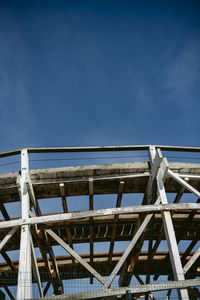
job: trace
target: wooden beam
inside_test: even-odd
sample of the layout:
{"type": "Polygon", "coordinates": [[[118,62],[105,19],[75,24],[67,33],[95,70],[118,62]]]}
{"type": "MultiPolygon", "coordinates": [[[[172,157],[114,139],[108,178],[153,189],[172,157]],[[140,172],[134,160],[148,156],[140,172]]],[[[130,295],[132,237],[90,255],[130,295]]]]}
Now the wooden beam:
{"type": "MultiPolygon", "coordinates": [[[[46,262],[46,265],[49,273],[53,280],[54,273],[57,279],[57,283],[52,282],[52,286],[53,284],[55,294],[59,294],[59,295],[63,293],[63,286],[62,281],[60,278],[59,270],[57,264],[54,254],[47,235],[44,231],[40,229],[39,231],[40,231],[38,236],[40,241],[38,244],[40,248],[41,253],[46,262]],[[53,273],[49,262],[49,261],[48,257],[46,255],[48,252],[51,259],[53,269],[53,273]]],[[[29,212],[30,216],[35,217],[35,216],[31,211],[29,212]]],[[[37,227],[35,223],[36,230],[37,232],[37,227]]]]}
{"type": "Polygon", "coordinates": [[[8,295],[11,300],[15,300],[15,299],[7,286],[4,286],[4,288],[6,291],[8,295]]]}
{"type": "Polygon", "coordinates": [[[31,248],[32,260],[33,274],[37,283],[39,291],[41,297],[44,297],[42,286],[40,275],[37,263],[37,260],[35,254],[34,247],[31,234],[30,233],[31,244],[31,248]]]}
{"type": "Polygon", "coordinates": [[[189,184],[177,174],[172,171],[169,168],[167,172],[168,174],[168,175],[178,182],[180,184],[186,189],[195,195],[199,198],[200,198],[200,192],[198,191],[189,184]]]}
{"type": "Polygon", "coordinates": [[[51,283],[52,282],[48,281],[43,292],[44,296],[46,296],[46,295],[51,284],[51,283]]]}
{"type": "Polygon", "coordinates": [[[63,209],[66,214],[68,211],[67,202],[66,201],[66,197],[64,183],[61,183],[59,184],[60,190],[62,201],[63,209]]]}
{"type": "MultiPolygon", "coordinates": [[[[159,172],[162,172],[164,177],[166,176],[166,172],[163,173],[162,170],[163,168],[163,157],[161,151],[152,146],[150,146],[148,151],[151,168],[151,170],[150,174],[144,195],[142,204],[153,204],[157,198],[156,192],[157,188],[157,177],[159,172]]],[[[127,267],[125,264],[120,275],[119,282],[119,286],[124,286],[129,284],[131,280],[133,273],[135,267],[138,259],[139,253],[141,250],[144,241],[145,235],[145,233],[143,233],[140,240],[138,242],[135,247],[135,250],[132,254],[132,255],[130,263],[129,265],[127,261],[127,267]],[[127,274],[126,273],[127,269],[129,271],[127,276],[127,274]]],[[[142,217],[140,216],[137,223],[136,224],[134,234],[137,231],[143,220],[143,215],[142,217]]],[[[164,161],[165,164],[167,162],[165,161],[164,161]]]]}
{"type": "MultiPolygon", "coordinates": [[[[93,266],[94,247],[93,240],[94,242],[94,234],[93,223],[93,219],[91,216],[90,221],[90,265],[93,266]]],[[[89,210],[92,211],[93,211],[94,207],[93,202],[93,178],[89,178],[89,210]]],[[[93,284],[93,277],[91,273],[90,278],[90,284],[93,284]]]]}
{"type": "Polygon", "coordinates": [[[177,194],[174,200],[174,203],[179,203],[183,194],[185,190],[184,186],[183,188],[182,186],[181,188],[177,194]]]}
{"type": "Polygon", "coordinates": [[[16,232],[19,228],[20,227],[13,227],[4,238],[0,243],[0,253],[6,245],[16,232]]]}
{"type": "MultiPolygon", "coordinates": [[[[59,223],[65,221],[81,220],[85,218],[106,216],[115,215],[125,215],[129,214],[148,213],[159,213],[163,211],[173,211],[173,210],[181,212],[182,211],[196,211],[200,209],[200,203],[181,203],[179,204],[166,204],[148,205],[134,206],[115,208],[102,209],[90,211],[70,212],[71,213],[61,214],[50,215],[44,216],[34,217],[23,219],[4,221],[0,222],[0,229],[13,227],[18,226],[27,225],[55,223],[59,223]]],[[[29,213],[31,217],[31,210],[29,213]]]]}
{"type": "MultiPolygon", "coordinates": [[[[113,226],[111,239],[109,251],[108,263],[112,263],[111,262],[114,246],[114,242],[116,237],[117,227],[117,222],[119,218],[118,214],[117,216],[116,214],[113,221],[113,226]]],[[[116,204],[116,208],[121,206],[122,196],[122,195],[124,188],[125,183],[124,181],[120,181],[118,194],[116,204]]]]}
{"type": "MultiPolygon", "coordinates": [[[[150,232],[150,238],[148,242],[148,263],[146,265],[146,284],[150,283],[150,273],[152,261],[152,252],[153,238],[154,222],[154,215],[152,219],[150,222],[149,228],[150,232]]],[[[146,300],[148,300],[148,295],[145,296],[146,300]]]]}
{"type": "MultiPolygon", "coordinates": [[[[185,228],[187,228],[187,225],[191,224],[193,219],[195,215],[195,212],[192,211],[192,213],[191,211],[187,219],[186,220],[185,226],[183,227],[179,233],[179,237],[177,237],[177,245],[180,242],[181,238],[184,234],[185,232],[185,228]]],[[[169,252],[168,255],[167,254],[165,260],[167,264],[168,262],[169,256],[169,252]]],[[[157,280],[159,276],[160,275],[155,275],[154,278],[154,280],[157,280]]],[[[182,263],[184,262],[184,258],[185,257],[186,259],[187,254],[186,257],[184,254],[184,257],[183,257],[182,258],[182,263]]],[[[198,204],[200,201],[198,200],[200,200],[199,198],[197,201],[198,204]]],[[[171,216],[173,216],[173,212],[171,212],[171,216]]],[[[155,245],[156,247],[157,245],[157,241],[155,245]]],[[[192,249],[194,247],[193,245],[192,249]]],[[[164,232],[163,233],[164,235],[164,232]]],[[[187,250],[186,251],[187,253],[187,250]]]]}
{"type": "Polygon", "coordinates": [[[198,241],[199,240],[195,240],[191,241],[191,242],[187,248],[182,256],[182,265],[184,265],[186,263],[187,257],[197,243],[198,241]]]}
{"type": "MultiPolygon", "coordinates": [[[[127,145],[125,146],[105,146],[83,147],[58,147],[36,148],[27,148],[28,153],[50,153],[71,152],[94,152],[115,151],[130,151],[147,150],[153,145],[127,145]]],[[[200,152],[200,147],[190,147],[178,146],[154,145],[155,149],[159,148],[164,151],[171,151],[190,152],[200,152]]],[[[6,157],[20,154],[22,150],[23,149],[17,149],[9,151],[0,153],[0,158],[2,157],[6,157]]]]}
{"type": "MultiPolygon", "coordinates": [[[[175,234],[171,216],[170,212],[163,211],[162,214],[165,234],[168,246],[170,257],[173,273],[175,280],[185,280],[185,279],[181,262],[175,234]]],[[[158,196],[160,197],[162,205],[163,204],[167,204],[168,202],[166,195],[164,184],[164,179],[169,170],[169,167],[166,161],[166,160],[163,159],[163,170],[159,171],[157,179],[158,179],[157,184],[158,196]]],[[[178,290],[180,298],[181,299],[187,299],[189,300],[189,297],[187,289],[180,289],[182,290],[178,290]]]]}
{"type": "Polygon", "coordinates": [[[33,187],[30,177],[29,172],[26,177],[26,182],[27,188],[29,195],[31,201],[35,210],[36,215],[38,216],[42,215],[39,205],[39,204],[35,196],[34,190],[33,187]]]}
{"type": "MultiPolygon", "coordinates": [[[[22,225],[21,228],[20,249],[19,260],[18,281],[17,292],[17,299],[32,299],[32,282],[31,259],[31,255],[30,232],[30,225],[22,225]]],[[[26,183],[26,179],[29,173],[29,162],[28,153],[26,149],[21,150],[21,165],[20,188],[20,194],[22,210],[22,219],[26,219],[29,217],[30,203],[30,199],[26,183]]]]}
{"type": "MultiPolygon", "coordinates": [[[[164,228],[162,224],[160,228],[160,233],[158,238],[155,243],[152,249],[151,254],[152,258],[154,256],[162,240],[165,233],[164,232],[164,228]]],[[[179,201],[180,201],[185,189],[184,187],[181,187],[180,191],[177,194],[175,198],[173,203],[179,203],[179,201]]],[[[171,213],[171,216],[173,216],[173,210],[171,213]]]]}
{"type": "Polygon", "coordinates": [[[184,267],[183,270],[184,274],[188,272],[188,271],[199,257],[200,255],[200,246],[198,249],[190,259],[184,267]]]}
{"type": "Polygon", "coordinates": [[[17,272],[17,270],[15,266],[9,257],[6,252],[2,251],[1,250],[1,254],[4,259],[7,263],[12,271],[17,272]]]}
{"type": "MultiPolygon", "coordinates": [[[[129,245],[122,256],[120,260],[117,264],[113,270],[106,283],[105,286],[106,289],[109,288],[114,279],[123,265],[133,248],[142,234],[144,230],[148,224],[151,219],[153,215],[154,214],[151,214],[147,215],[136,233],[133,238],[129,245]]],[[[156,204],[158,204],[160,200],[159,198],[156,202],[156,204]]]]}
{"type": "Polygon", "coordinates": [[[4,205],[2,201],[0,199],[0,209],[3,216],[6,221],[9,221],[10,219],[10,218],[4,205]]]}
{"type": "Polygon", "coordinates": [[[106,282],[104,278],[96,271],[86,262],[72,249],[56,234],[51,230],[49,229],[44,230],[54,239],[70,254],[85,268],[95,277],[96,277],[97,280],[103,284],[107,283],[106,282]]]}
{"type": "MultiPolygon", "coordinates": [[[[59,185],[61,194],[62,202],[64,213],[68,213],[68,209],[65,190],[65,185],[64,183],[60,183],[59,185]]],[[[66,226],[66,237],[68,241],[71,248],[73,249],[73,245],[71,231],[71,227],[69,222],[66,226]]],[[[73,263],[75,263],[75,261],[73,257],[72,258],[73,263]]]]}

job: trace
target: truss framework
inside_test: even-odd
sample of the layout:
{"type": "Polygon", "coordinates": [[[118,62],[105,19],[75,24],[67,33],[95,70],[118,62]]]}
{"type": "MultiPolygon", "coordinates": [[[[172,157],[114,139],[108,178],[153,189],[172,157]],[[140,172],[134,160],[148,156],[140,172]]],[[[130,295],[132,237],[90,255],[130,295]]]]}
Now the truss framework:
{"type": "MultiPolygon", "coordinates": [[[[4,174],[0,179],[0,209],[4,218],[0,223],[0,232],[2,239],[0,243],[0,251],[7,264],[0,264],[0,273],[9,276],[9,269],[15,272],[17,276],[17,299],[32,299],[32,282],[37,282],[40,296],[44,298],[51,283],[56,296],[63,294],[62,274],[66,262],[62,264],[54,254],[52,245],[60,245],[72,257],[68,268],[77,269],[77,264],[89,274],[92,285],[94,276],[102,285],[102,293],[98,294],[105,296],[122,295],[128,290],[132,293],[146,294],[146,298],[153,298],[151,291],[169,289],[168,300],[170,296],[170,290],[177,287],[179,299],[189,299],[188,287],[200,285],[199,274],[200,248],[195,252],[190,252],[198,242],[200,231],[199,224],[200,214],[200,193],[197,188],[200,184],[200,164],[180,163],[169,163],[167,158],[163,156],[161,151],[179,151],[200,152],[200,148],[194,148],[146,145],[148,146],[128,146],[108,147],[24,149],[0,153],[0,157],[21,154],[21,172],[17,174],[4,174]],[[29,170],[29,153],[50,152],[128,151],[141,150],[148,151],[149,162],[98,166],[88,167],[68,167],[55,170],[29,170]],[[42,215],[38,200],[43,197],[54,198],[60,196],[64,212],[59,214],[42,215]],[[67,195],[75,196],[87,193],[89,200],[89,211],[68,212],[67,195]],[[94,194],[110,194],[114,192],[117,194],[116,208],[94,210],[94,194]],[[101,254],[100,262],[104,264],[108,277],[104,278],[97,260],[97,256],[94,252],[94,242],[103,241],[110,241],[109,251],[106,256],[101,254]],[[123,193],[137,193],[138,191],[144,194],[142,203],[138,206],[121,207],[123,193]],[[22,213],[21,218],[14,220],[10,219],[3,203],[21,200],[22,213]],[[150,274],[169,274],[171,269],[173,274],[173,282],[162,286],[159,282],[156,287],[150,283],[150,274]],[[87,241],[90,245],[90,252],[88,258],[78,254],[73,248],[73,244],[87,241]],[[115,259],[114,244],[116,240],[129,240],[130,242],[126,250],[115,259]],[[182,196],[186,192],[197,196],[197,203],[179,203],[182,196]],[[11,261],[6,251],[20,247],[19,263],[11,261]],[[142,247],[145,240],[148,240],[148,250],[145,267],[141,267],[142,247]],[[187,239],[191,241],[189,246],[184,253],[180,253],[178,246],[179,241],[187,239]],[[82,225],[88,236],[76,238],[73,233],[74,227],[78,228],[82,225]],[[157,250],[162,240],[167,240],[168,252],[163,255],[157,250]],[[41,270],[45,270],[49,275],[50,280],[43,290],[41,270]],[[141,287],[128,287],[133,275],[140,281],[141,287]],[[168,203],[167,192],[178,192],[173,203],[168,203]],[[158,269],[156,273],[152,266],[156,262],[158,256],[164,271],[158,269]],[[118,274],[119,276],[119,289],[113,289],[111,285],[118,274]],[[42,257],[42,265],[36,257],[35,247],[39,247],[42,257]],[[103,227],[107,227],[107,231],[102,237],[96,229],[103,227]],[[146,283],[142,281],[138,274],[146,275],[146,283]],[[119,237],[118,230],[123,227],[123,234],[119,237]],[[17,241],[20,232],[20,245],[17,241]],[[129,232],[126,232],[125,227],[130,228],[129,232]],[[128,280],[124,277],[128,274],[128,280]],[[184,227],[180,226],[183,221],[184,227]]],[[[11,299],[15,298],[11,293],[8,286],[4,285],[5,290],[11,299]]],[[[94,293],[90,292],[84,294],[81,299],[89,299],[94,293]]],[[[66,300],[68,296],[62,296],[66,300]]]]}

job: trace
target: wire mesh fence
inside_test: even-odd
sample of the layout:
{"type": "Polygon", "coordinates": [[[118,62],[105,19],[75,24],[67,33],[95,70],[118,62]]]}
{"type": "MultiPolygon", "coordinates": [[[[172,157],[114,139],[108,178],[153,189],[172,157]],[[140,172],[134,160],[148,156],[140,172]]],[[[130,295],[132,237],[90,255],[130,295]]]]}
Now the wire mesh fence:
{"type": "MultiPolygon", "coordinates": [[[[90,274],[85,272],[81,273],[61,273],[60,275],[63,280],[61,281],[56,278],[52,278],[47,272],[40,274],[42,279],[42,288],[46,297],[49,296],[56,297],[56,299],[146,299],[180,299],[175,285],[174,289],[166,289],[166,282],[174,282],[172,281],[168,281],[168,278],[173,278],[173,276],[159,276],[158,280],[154,282],[153,276],[148,277],[148,281],[146,275],[142,275],[134,274],[130,282],[129,286],[119,289],[118,283],[119,281],[119,276],[116,276],[112,284],[110,291],[114,291],[110,296],[105,294],[105,290],[100,282],[95,278],[91,279],[90,274]],[[147,292],[142,287],[148,284],[156,284],[161,284],[157,291],[153,288],[147,292]],[[55,290],[60,291],[59,286],[62,286],[62,295],[55,295],[55,290]],[[140,287],[140,292],[133,292],[132,287],[140,287]]],[[[8,272],[4,274],[1,274],[0,283],[0,299],[16,299],[17,291],[17,276],[16,272],[8,272]]],[[[189,295],[189,299],[193,299],[195,300],[200,299],[200,279],[198,279],[199,285],[187,287],[189,295]]],[[[24,281],[21,286],[26,287],[32,285],[32,298],[40,298],[40,295],[38,285],[34,280],[34,275],[33,278],[33,283],[24,281]]],[[[107,280],[109,276],[103,276],[105,274],[100,274],[107,280]]],[[[129,277],[129,274],[125,275],[129,277]]]]}

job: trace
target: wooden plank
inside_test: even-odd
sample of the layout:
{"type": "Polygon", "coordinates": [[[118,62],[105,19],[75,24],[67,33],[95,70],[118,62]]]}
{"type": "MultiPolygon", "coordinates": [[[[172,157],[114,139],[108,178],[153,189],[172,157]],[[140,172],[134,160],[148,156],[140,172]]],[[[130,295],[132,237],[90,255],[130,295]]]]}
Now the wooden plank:
{"type": "MultiPolygon", "coordinates": [[[[63,209],[65,213],[68,213],[68,209],[65,190],[65,185],[64,183],[60,183],[59,185],[61,194],[62,202],[63,209]]],[[[68,241],[71,248],[73,249],[73,245],[71,231],[71,227],[69,222],[66,226],[66,237],[68,241]]],[[[72,258],[73,263],[75,263],[75,261],[73,257],[72,258]]]]}
{"type": "Polygon", "coordinates": [[[17,272],[17,270],[14,264],[9,257],[6,252],[2,251],[1,250],[1,254],[2,256],[9,266],[10,270],[14,271],[12,272],[17,272]]]}
{"type": "MultiPolygon", "coordinates": [[[[181,262],[175,234],[171,216],[170,212],[164,211],[162,213],[165,234],[168,246],[170,257],[173,273],[175,280],[185,280],[185,279],[181,262]]],[[[163,181],[163,173],[159,173],[158,178],[158,195],[160,196],[161,202],[161,203],[165,204],[168,203],[165,191],[165,189],[163,181]]],[[[180,289],[182,290],[178,290],[180,298],[181,299],[187,299],[189,300],[189,297],[187,289],[180,289]]],[[[166,172],[170,171],[168,169],[166,165],[166,172]]],[[[165,170],[164,173],[166,173],[165,170]]]]}
{"type": "MultiPolygon", "coordinates": [[[[119,218],[118,214],[117,216],[116,214],[113,222],[113,226],[111,239],[109,251],[108,263],[112,263],[111,262],[114,246],[114,242],[116,237],[117,223],[117,222],[119,218]]],[[[124,189],[125,182],[124,181],[120,181],[119,189],[116,203],[116,207],[120,207],[121,205],[122,198],[122,194],[124,189]]]]}
{"type": "Polygon", "coordinates": [[[167,172],[170,177],[171,177],[179,183],[186,189],[195,195],[199,198],[200,198],[200,192],[198,191],[189,184],[179,176],[172,171],[170,170],[167,171],[167,172]]]}
{"type": "Polygon", "coordinates": [[[40,275],[37,263],[37,260],[35,254],[34,247],[31,234],[30,233],[31,247],[32,259],[33,265],[32,263],[33,269],[33,273],[37,282],[39,291],[41,297],[44,297],[42,286],[40,275]]]}
{"type": "MultiPolygon", "coordinates": [[[[32,299],[32,282],[31,259],[31,255],[30,232],[30,225],[21,225],[21,230],[20,249],[19,260],[18,281],[17,292],[17,299],[32,299]]],[[[28,153],[26,149],[23,149],[21,153],[21,172],[20,187],[20,191],[22,211],[22,219],[27,219],[29,216],[30,204],[30,200],[26,183],[26,179],[28,175],[29,171],[29,164],[28,153]]]]}
{"type": "Polygon", "coordinates": [[[0,199],[0,209],[3,216],[6,221],[10,220],[10,218],[4,205],[2,201],[0,199]]]}
{"type": "MultiPolygon", "coordinates": [[[[60,281],[60,276],[56,260],[51,246],[47,235],[42,229],[38,229],[37,224],[35,224],[34,227],[36,232],[35,236],[36,236],[37,243],[39,247],[41,253],[48,273],[52,280],[52,284],[54,291],[55,295],[59,295],[63,293],[63,285],[61,279],[60,281]],[[57,282],[55,282],[55,281],[55,276],[57,280],[57,282]],[[47,254],[48,252],[49,256],[48,258],[47,254]],[[51,265],[50,262],[50,257],[51,259],[51,265]]],[[[35,217],[35,216],[30,210],[30,215],[35,217]]]]}
{"type": "Polygon", "coordinates": [[[13,227],[4,238],[0,243],[0,253],[6,245],[16,232],[19,228],[20,227],[13,227]]]}
{"type": "Polygon", "coordinates": [[[35,210],[37,216],[38,216],[42,215],[39,205],[39,204],[35,196],[35,195],[32,183],[30,178],[29,173],[28,173],[26,177],[26,182],[27,188],[29,195],[30,198],[35,210]]]}
{"type": "Polygon", "coordinates": [[[24,225],[30,225],[39,224],[46,223],[44,224],[53,223],[59,223],[65,221],[78,220],[93,217],[99,217],[115,215],[125,215],[129,214],[148,213],[159,213],[165,211],[180,211],[178,212],[185,211],[196,211],[200,210],[200,203],[182,203],[178,204],[162,204],[150,205],[134,206],[115,208],[102,209],[90,211],[71,212],[71,213],[42,216],[8,221],[4,221],[0,222],[0,229],[7,228],[24,225]]]}
{"type": "Polygon", "coordinates": [[[195,240],[191,241],[191,242],[187,248],[182,256],[182,264],[184,265],[186,262],[187,257],[197,243],[198,241],[199,240],[195,240]]]}
{"type": "Polygon", "coordinates": [[[51,230],[49,229],[44,230],[53,238],[69,253],[85,268],[100,282],[103,284],[107,283],[106,282],[104,278],[96,271],[86,262],[72,249],[57,235],[51,230]]]}
{"type": "Polygon", "coordinates": [[[49,288],[51,284],[51,283],[52,282],[48,281],[43,292],[44,296],[46,296],[46,292],[47,293],[49,288]]]}
{"type": "MultiPolygon", "coordinates": [[[[151,254],[152,258],[154,256],[159,246],[162,239],[163,239],[164,233],[164,229],[163,224],[160,228],[160,233],[157,240],[156,241],[152,249],[151,254]]],[[[183,187],[182,186],[180,190],[177,194],[175,198],[173,203],[179,203],[180,200],[184,192],[185,188],[183,187]]],[[[171,213],[171,216],[173,216],[173,210],[171,213]]]]}
{"type": "Polygon", "coordinates": [[[15,300],[15,299],[7,286],[4,286],[4,288],[6,291],[8,295],[11,300],[15,300]]]}
{"type": "Polygon", "coordinates": [[[68,209],[66,199],[65,192],[64,183],[60,183],[59,185],[61,194],[63,209],[66,214],[68,211],[68,209]]]}
{"type": "Polygon", "coordinates": [[[199,258],[200,254],[200,246],[198,249],[190,259],[184,267],[183,270],[184,274],[188,272],[188,271],[198,258],[199,258]]]}

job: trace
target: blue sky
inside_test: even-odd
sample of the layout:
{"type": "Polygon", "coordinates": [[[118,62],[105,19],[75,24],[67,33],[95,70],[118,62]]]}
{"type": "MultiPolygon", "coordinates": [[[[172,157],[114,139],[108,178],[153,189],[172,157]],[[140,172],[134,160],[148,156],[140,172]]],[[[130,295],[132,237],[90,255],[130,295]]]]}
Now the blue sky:
{"type": "Polygon", "coordinates": [[[199,115],[200,103],[199,99],[200,85],[200,8],[199,1],[59,1],[17,1],[0,1],[0,126],[1,151],[24,147],[67,146],[142,144],[163,144],[199,146],[199,136],[200,122],[199,115]]]}

